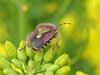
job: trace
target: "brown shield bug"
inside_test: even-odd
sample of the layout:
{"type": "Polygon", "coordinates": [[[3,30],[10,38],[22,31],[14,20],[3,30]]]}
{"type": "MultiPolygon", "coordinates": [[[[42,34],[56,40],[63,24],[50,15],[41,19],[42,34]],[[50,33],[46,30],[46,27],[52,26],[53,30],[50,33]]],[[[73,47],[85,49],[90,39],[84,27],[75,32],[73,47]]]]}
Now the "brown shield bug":
{"type": "MultiPolygon", "coordinates": [[[[41,23],[41,24],[37,25],[36,29],[32,32],[28,34],[27,39],[26,39],[26,47],[32,48],[34,50],[37,51],[39,50],[42,48],[54,37],[56,37],[57,38],[57,41],[56,42],[58,41],[58,37],[57,34],[58,32],[57,32],[57,28],[56,25],[50,23],[41,23]]],[[[57,43],[56,43],[57,44],[57,43]]]]}

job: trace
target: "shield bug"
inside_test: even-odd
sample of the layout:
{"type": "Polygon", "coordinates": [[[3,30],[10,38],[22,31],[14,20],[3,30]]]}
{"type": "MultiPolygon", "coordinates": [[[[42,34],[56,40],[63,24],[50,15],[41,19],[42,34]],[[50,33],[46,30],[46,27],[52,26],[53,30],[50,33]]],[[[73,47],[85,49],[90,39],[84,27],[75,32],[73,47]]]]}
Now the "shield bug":
{"type": "MultiPolygon", "coordinates": [[[[32,48],[34,50],[37,51],[40,50],[41,48],[45,47],[46,44],[54,37],[56,37],[57,38],[57,41],[56,42],[58,41],[58,36],[57,35],[58,32],[57,32],[57,26],[53,24],[50,23],[41,23],[41,24],[37,25],[36,29],[34,31],[28,34],[27,39],[26,39],[26,47],[32,48]]],[[[57,44],[57,43],[56,43],[57,44]]]]}

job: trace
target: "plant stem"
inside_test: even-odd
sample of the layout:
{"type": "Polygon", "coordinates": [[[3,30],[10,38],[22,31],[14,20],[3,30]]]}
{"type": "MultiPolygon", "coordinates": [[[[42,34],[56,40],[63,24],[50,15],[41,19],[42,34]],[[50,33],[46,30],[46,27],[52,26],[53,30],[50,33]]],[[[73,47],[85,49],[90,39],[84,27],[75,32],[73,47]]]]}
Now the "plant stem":
{"type": "Polygon", "coordinates": [[[18,14],[19,18],[19,39],[22,40],[23,39],[25,34],[24,35],[26,27],[25,25],[26,23],[25,19],[25,15],[22,10],[21,8],[22,4],[20,3],[18,3],[19,5],[18,4],[19,8],[18,14]]]}

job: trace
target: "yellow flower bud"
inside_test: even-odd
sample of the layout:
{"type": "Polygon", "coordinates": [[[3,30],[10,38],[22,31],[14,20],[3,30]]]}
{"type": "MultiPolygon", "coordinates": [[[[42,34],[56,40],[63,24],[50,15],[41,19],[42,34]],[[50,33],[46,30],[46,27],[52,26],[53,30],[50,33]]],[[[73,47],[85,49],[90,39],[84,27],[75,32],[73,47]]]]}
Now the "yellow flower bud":
{"type": "Polygon", "coordinates": [[[6,49],[4,44],[0,44],[0,55],[6,58],[8,58],[7,53],[5,49],[6,49]]]}
{"type": "Polygon", "coordinates": [[[54,72],[60,67],[58,65],[54,64],[52,65],[47,68],[47,71],[50,71],[54,72]]]}
{"type": "Polygon", "coordinates": [[[54,55],[53,56],[54,53],[52,48],[50,48],[44,55],[44,62],[48,62],[51,61],[54,55]]]}
{"type": "Polygon", "coordinates": [[[57,40],[57,38],[55,38],[51,39],[51,43],[50,41],[51,46],[54,46],[57,40]]]}
{"type": "Polygon", "coordinates": [[[22,68],[19,68],[13,64],[11,64],[11,65],[13,69],[14,70],[19,73],[23,73],[21,69],[22,68]]]}
{"type": "Polygon", "coordinates": [[[25,47],[25,43],[26,42],[22,41],[20,42],[20,46],[18,50],[17,51],[17,56],[19,60],[24,61],[28,58],[27,57],[25,47]]]}
{"type": "Polygon", "coordinates": [[[19,75],[25,75],[23,74],[16,74],[19,75]]]}
{"type": "Polygon", "coordinates": [[[32,59],[31,58],[28,62],[28,64],[29,68],[33,69],[34,67],[34,63],[32,59]]]}
{"type": "Polygon", "coordinates": [[[78,71],[77,70],[76,75],[89,75],[85,73],[80,71],[78,71]]]}
{"type": "Polygon", "coordinates": [[[33,57],[35,53],[34,52],[31,48],[26,48],[26,53],[29,58],[32,58],[33,57]]]}
{"type": "Polygon", "coordinates": [[[4,58],[5,57],[0,56],[0,68],[2,68],[2,69],[11,67],[10,62],[4,58]]]}
{"type": "Polygon", "coordinates": [[[15,46],[11,43],[12,42],[6,41],[5,45],[6,49],[5,49],[7,53],[7,55],[10,59],[15,58],[16,58],[16,50],[15,46]]]}
{"type": "Polygon", "coordinates": [[[37,73],[39,74],[35,74],[38,75],[45,75],[42,73],[37,73]]]}
{"type": "Polygon", "coordinates": [[[44,75],[53,75],[55,74],[51,71],[46,71],[44,75]]]}
{"type": "Polygon", "coordinates": [[[20,43],[20,48],[22,48],[20,49],[25,48],[25,41],[22,40],[20,43]]]}
{"type": "Polygon", "coordinates": [[[45,52],[41,51],[38,51],[40,52],[36,52],[35,56],[33,57],[34,61],[34,66],[35,70],[38,70],[39,69],[43,59],[43,53],[45,52]]]}
{"type": "Polygon", "coordinates": [[[17,56],[19,60],[24,61],[28,58],[27,57],[25,49],[18,49],[17,52],[17,56]]]}
{"type": "Polygon", "coordinates": [[[60,66],[64,66],[65,65],[70,64],[70,62],[69,55],[65,54],[62,55],[55,60],[54,64],[56,64],[60,66]]]}
{"type": "Polygon", "coordinates": [[[6,69],[4,69],[3,73],[9,75],[17,75],[16,71],[12,70],[14,69],[8,68],[6,69]]]}
{"type": "Polygon", "coordinates": [[[41,51],[40,52],[36,52],[35,56],[34,57],[34,61],[40,63],[41,63],[41,62],[43,58],[43,53],[45,52],[41,51]]]}
{"type": "Polygon", "coordinates": [[[70,72],[71,68],[69,66],[65,66],[61,68],[56,71],[55,75],[68,75],[70,72]]]}
{"type": "Polygon", "coordinates": [[[49,67],[53,64],[50,63],[45,64],[43,65],[41,70],[46,71],[44,70],[48,69],[48,67],[49,67]]]}
{"type": "Polygon", "coordinates": [[[19,68],[23,67],[22,66],[21,61],[15,58],[11,60],[12,63],[19,68]]]}
{"type": "Polygon", "coordinates": [[[22,62],[22,68],[25,74],[26,73],[28,72],[26,66],[27,65],[22,62]]]}

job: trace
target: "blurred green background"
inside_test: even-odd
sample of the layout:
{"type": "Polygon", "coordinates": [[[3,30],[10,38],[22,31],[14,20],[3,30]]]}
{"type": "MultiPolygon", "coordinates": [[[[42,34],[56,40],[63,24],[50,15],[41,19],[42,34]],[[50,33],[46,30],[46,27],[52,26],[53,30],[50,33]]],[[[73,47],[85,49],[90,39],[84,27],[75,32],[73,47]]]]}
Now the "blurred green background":
{"type": "Polygon", "coordinates": [[[74,61],[77,64],[73,65],[74,71],[73,69],[72,75],[77,70],[82,70],[82,71],[87,73],[90,75],[100,75],[100,0],[0,0],[0,54],[4,56],[5,56],[5,54],[3,46],[6,40],[9,40],[16,45],[17,48],[18,46],[18,44],[21,40],[26,39],[28,33],[33,31],[35,28],[37,24],[46,22],[47,23],[53,23],[58,26],[60,24],[62,24],[62,27],[59,28],[59,33],[62,41],[62,45],[61,49],[63,52],[67,52],[74,61]],[[72,23],[70,24],[63,24],[65,23],[72,23]]]}

